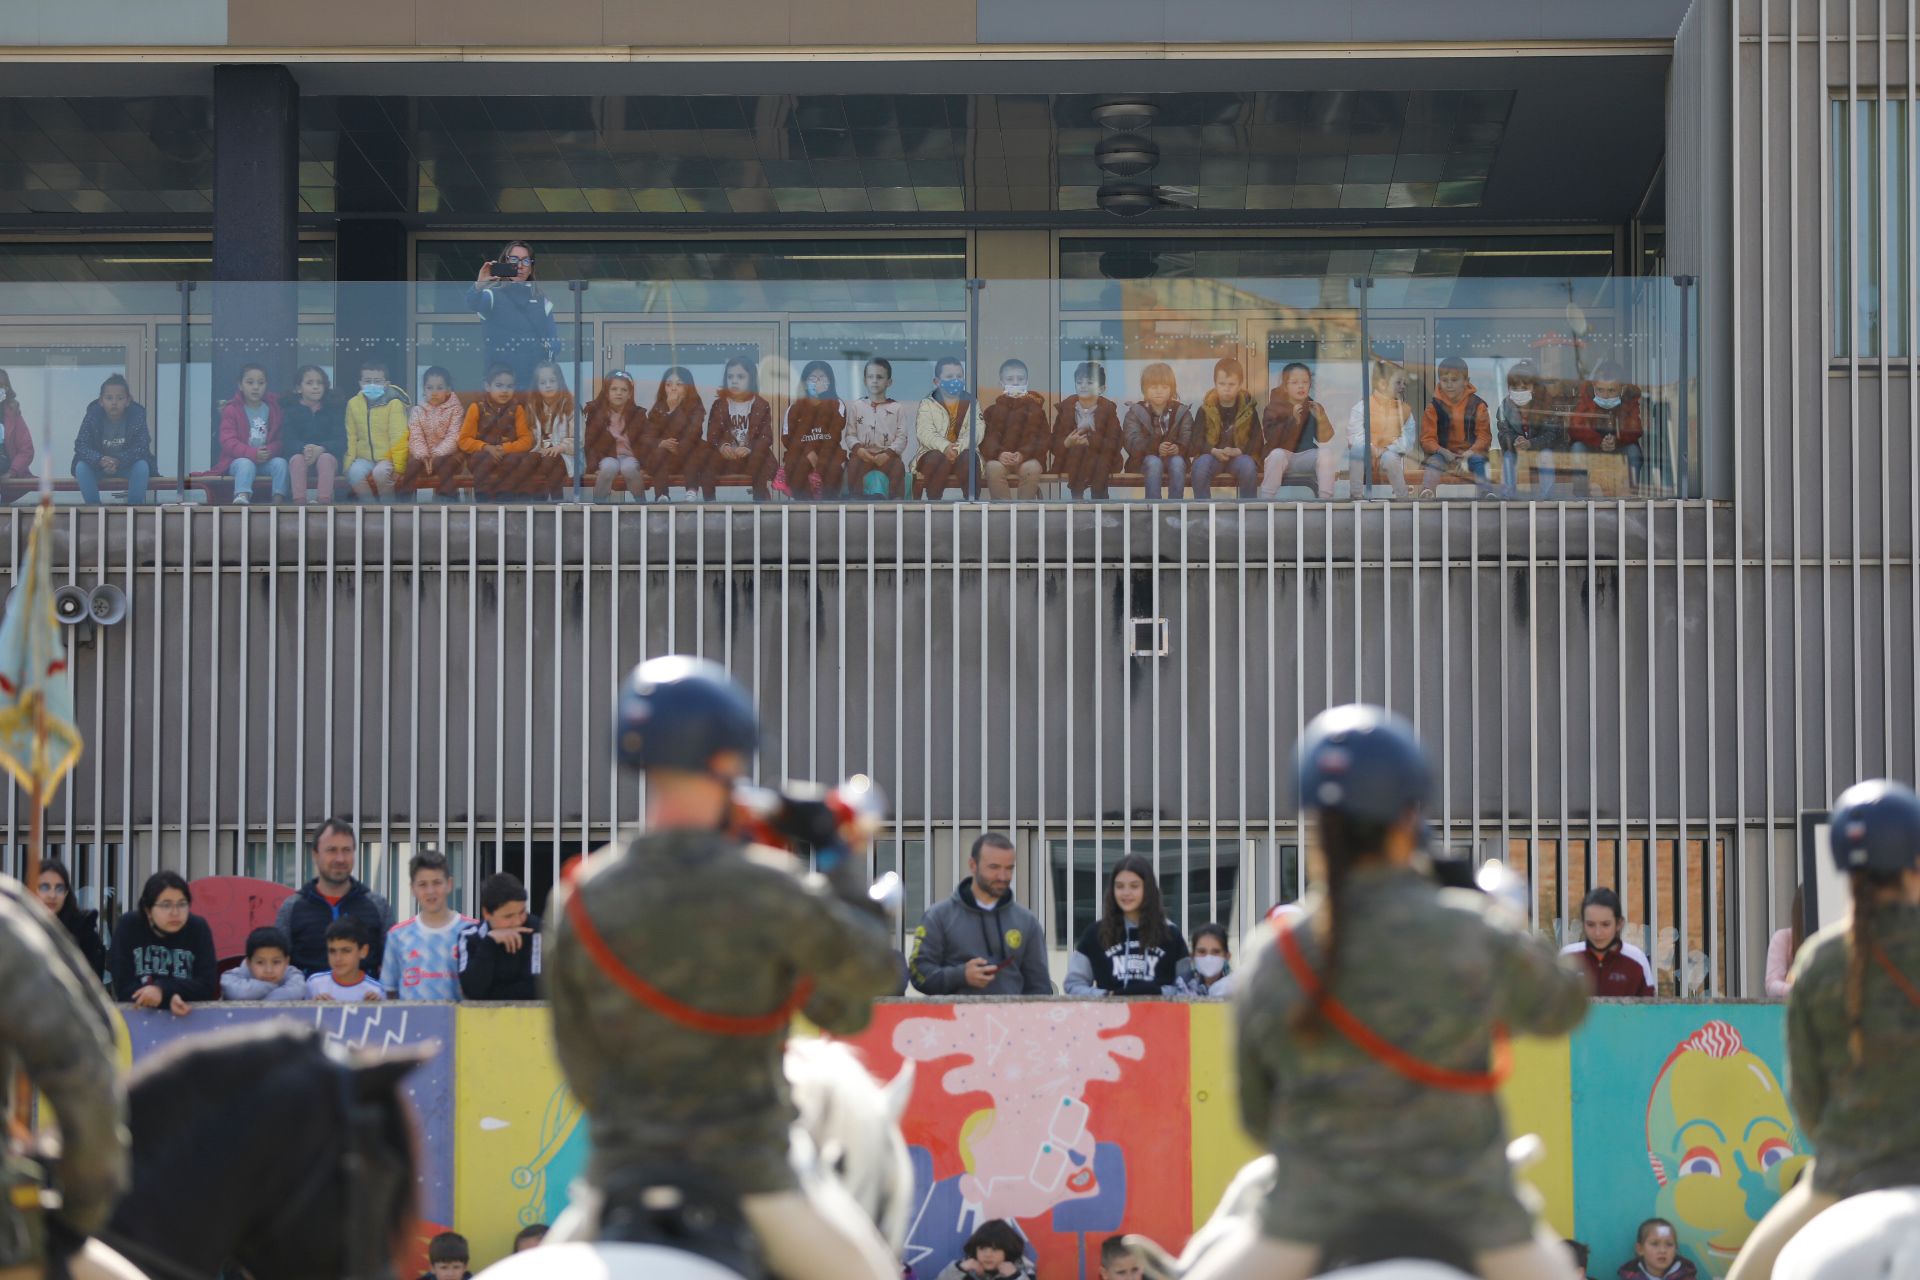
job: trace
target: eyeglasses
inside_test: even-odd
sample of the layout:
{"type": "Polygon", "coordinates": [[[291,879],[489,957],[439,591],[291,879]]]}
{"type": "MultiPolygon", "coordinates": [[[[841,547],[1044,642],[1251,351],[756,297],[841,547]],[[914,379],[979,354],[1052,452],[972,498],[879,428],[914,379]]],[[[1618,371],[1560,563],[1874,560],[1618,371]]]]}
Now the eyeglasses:
{"type": "Polygon", "coordinates": [[[66,896],[69,892],[69,887],[63,883],[55,882],[44,882],[38,885],[38,892],[43,895],[56,896],[66,896]]]}
{"type": "Polygon", "coordinates": [[[186,901],[158,901],[153,906],[153,910],[160,911],[186,911],[190,909],[190,903],[186,901]]]}

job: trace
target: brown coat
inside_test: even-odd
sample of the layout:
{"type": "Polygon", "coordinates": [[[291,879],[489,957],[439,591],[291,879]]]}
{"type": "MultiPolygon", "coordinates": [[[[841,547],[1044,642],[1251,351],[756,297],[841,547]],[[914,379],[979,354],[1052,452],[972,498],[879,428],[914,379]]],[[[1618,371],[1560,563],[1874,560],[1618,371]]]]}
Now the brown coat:
{"type": "MultiPolygon", "coordinates": [[[[762,396],[755,395],[747,417],[746,447],[757,453],[771,450],[774,438],[771,404],[762,396]]],[[[715,449],[733,444],[730,412],[728,398],[723,394],[715,398],[708,415],[706,440],[715,449]]]]}
{"type": "Polygon", "coordinates": [[[1025,459],[1046,464],[1052,441],[1052,434],[1045,400],[1038,392],[1030,392],[1016,400],[1003,394],[984,413],[985,426],[979,450],[983,464],[997,460],[1002,453],[1017,452],[1025,459]]]}

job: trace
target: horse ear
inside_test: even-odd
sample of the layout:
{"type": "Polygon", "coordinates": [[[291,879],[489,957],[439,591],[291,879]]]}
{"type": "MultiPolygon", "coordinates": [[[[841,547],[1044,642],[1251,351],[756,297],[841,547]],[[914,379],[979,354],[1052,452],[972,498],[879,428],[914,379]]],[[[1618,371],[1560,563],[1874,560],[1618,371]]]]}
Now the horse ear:
{"type": "Polygon", "coordinates": [[[400,1046],[381,1052],[378,1056],[355,1062],[353,1069],[355,1094],[362,1100],[373,1100],[393,1094],[407,1075],[436,1056],[439,1050],[438,1042],[400,1046]]]}
{"type": "Polygon", "coordinates": [[[903,1117],[912,1096],[916,1063],[908,1059],[903,1065],[901,1070],[884,1088],[888,1112],[897,1125],[903,1117]]]}

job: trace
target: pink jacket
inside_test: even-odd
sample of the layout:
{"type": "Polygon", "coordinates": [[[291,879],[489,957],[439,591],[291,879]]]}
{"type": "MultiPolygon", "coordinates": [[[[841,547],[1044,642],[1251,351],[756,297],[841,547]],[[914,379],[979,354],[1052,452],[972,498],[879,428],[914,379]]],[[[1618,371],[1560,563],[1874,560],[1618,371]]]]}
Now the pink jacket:
{"type": "Polygon", "coordinates": [[[418,459],[451,457],[456,454],[466,408],[458,395],[451,394],[438,406],[425,401],[412,407],[408,428],[410,456],[418,459]]]}
{"type": "MultiPolygon", "coordinates": [[[[243,402],[237,394],[223,406],[219,434],[221,453],[215,471],[224,472],[238,459],[258,460],[258,454],[250,439],[250,427],[243,402]]],[[[266,450],[270,459],[282,456],[280,440],[282,417],[276,394],[268,391],[263,399],[268,411],[266,450]]]]}
{"type": "Polygon", "coordinates": [[[8,475],[17,478],[31,476],[31,466],[35,453],[32,436],[15,399],[9,396],[4,408],[4,441],[0,443],[0,465],[8,475]]]}
{"type": "Polygon", "coordinates": [[[1791,986],[1789,976],[1795,956],[1791,928],[1783,928],[1774,932],[1770,938],[1765,971],[1765,986],[1767,998],[1774,1000],[1784,1000],[1788,997],[1791,986]]]}

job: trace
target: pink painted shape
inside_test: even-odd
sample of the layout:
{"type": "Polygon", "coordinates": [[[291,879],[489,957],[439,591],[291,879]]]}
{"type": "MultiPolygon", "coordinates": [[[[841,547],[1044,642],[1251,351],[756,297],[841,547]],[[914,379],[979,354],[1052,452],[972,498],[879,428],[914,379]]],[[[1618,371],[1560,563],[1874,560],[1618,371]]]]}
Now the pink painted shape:
{"type": "Polygon", "coordinates": [[[207,921],[213,935],[216,956],[224,959],[244,955],[246,938],[253,928],[273,923],[281,903],[295,892],[282,884],[246,877],[206,877],[192,882],[193,912],[207,921]]]}
{"type": "Polygon", "coordinates": [[[942,1088],[953,1097],[982,1092],[993,1098],[994,1117],[971,1135],[972,1172],[960,1178],[962,1196],[981,1218],[1031,1219],[1049,1212],[1059,1203],[1095,1194],[1098,1188],[1082,1177],[1079,1191],[1070,1186],[1076,1173],[1090,1169],[1097,1141],[1091,1127],[1093,1118],[1081,1096],[1089,1082],[1118,1082],[1122,1073],[1120,1059],[1142,1060],[1146,1050],[1139,1036],[1102,1036],[1130,1020],[1129,1006],[1096,1002],[1013,1004],[982,1003],[957,1004],[952,1019],[911,1018],[895,1027],[892,1047],[905,1058],[928,1063],[959,1056],[967,1060],[941,1077],[942,1088]]]}

